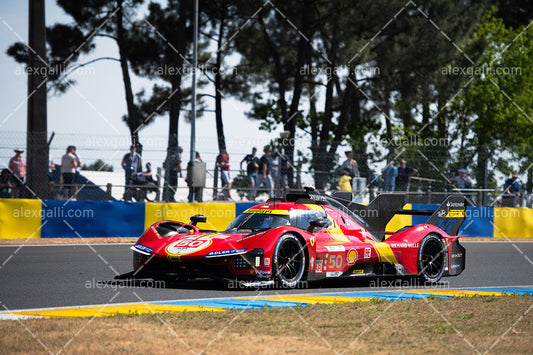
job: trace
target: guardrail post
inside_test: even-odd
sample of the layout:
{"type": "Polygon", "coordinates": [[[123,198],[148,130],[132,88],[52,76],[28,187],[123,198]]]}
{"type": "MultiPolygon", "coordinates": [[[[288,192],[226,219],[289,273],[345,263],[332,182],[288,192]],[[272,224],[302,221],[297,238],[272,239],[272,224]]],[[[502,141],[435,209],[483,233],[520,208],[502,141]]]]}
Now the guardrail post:
{"type": "Polygon", "coordinates": [[[55,185],[54,181],[50,181],[49,183],[48,198],[50,199],[54,199],[55,185]]]}
{"type": "Polygon", "coordinates": [[[107,200],[112,200],[112,183],[107,183],[106,190],[106,196],[107,200]]]}
{"type": "Polygon", "coordinates": [[[156,202],[160,202],[161,190],[160,192],[161,184],[161,177],[162,169],[163,168],[159,167],[157,169],[156,179],[156,183],[157,187],[155,199],[156,202]]]}
{"type": "Polygon", "coordinates": [[[432,194],[432,190],[431,183],[428,184],[427,197],[427,204],[431,204],[432,194]]]}

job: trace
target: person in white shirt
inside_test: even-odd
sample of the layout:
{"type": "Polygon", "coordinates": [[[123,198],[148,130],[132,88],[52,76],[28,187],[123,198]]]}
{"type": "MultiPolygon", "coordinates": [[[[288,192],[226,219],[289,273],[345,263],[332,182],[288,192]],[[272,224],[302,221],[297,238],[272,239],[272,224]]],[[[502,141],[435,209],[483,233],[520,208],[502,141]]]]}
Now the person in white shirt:
{"type": "Polygon", "coordinates": [[[76,146],[68,146],[66,153],[62,156],[61,163],[61,174],[63,179],[63,183],[65,187],[66,197],[67,199],[74,196],[73,195],[72,191],[74,191],[76,169],[79,163],[76,157],[76,146]]]}

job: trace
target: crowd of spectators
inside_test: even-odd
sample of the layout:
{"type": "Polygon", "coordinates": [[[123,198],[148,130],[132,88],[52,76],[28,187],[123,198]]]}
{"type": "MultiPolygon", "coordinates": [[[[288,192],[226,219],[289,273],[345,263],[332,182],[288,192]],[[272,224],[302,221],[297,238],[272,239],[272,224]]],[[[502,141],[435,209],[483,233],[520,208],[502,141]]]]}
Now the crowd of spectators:
{"type": "MultiPolygon", "coordinates": [[[[239,169],[242,175],[246,170],[247,187],[246,199],[253,202],[261,191],[271,198],[278,194],[282,195],[293,186],[294,168],[288,158],[281,151],[265,146],[260,158],[256,147],[240,161],[239,169]],[[245,171],[242,164],[246,165],[245,171]]],[[[399,167],[391,158],[381,173],[373,173],[370,184],[364,187],[372,190],[381,188],[381,192],[410,192],[412,178],[423,180],[432,180],[427,178],[418,177],[418,169],[407,165],[406,160],[400,160],[399,167]]],[[[152,166],[148,161],[143,168],[142,157],[137,151],[136,147],[132,145],[129,152],[123,156],[121,164],[125,175],[125,191],[123,199],[129,201],[135,196],[131,194],[131,190],[140,186],[147,191],[157,191],[157,186],[153,176],[152,166]]],[[[26,162],[23,156],[24,149],[18,148],[14,150],[15,155],[10,159],[7,168],[2,169],[0,177],[0,198],[18,198],[25,197],[26,162]]],[[[61,158],[61,164],[57,167],[52,162],[50,167],[59,170],[61,192],[61,197],[68,199],[77,199],[81,161],[74,145],[67,147],[65,154],[61,158]]],[[[182,177],[182,147],[176,146],[169,151],[163,165],[165,171],[162,200],[166,202],[176,202],[175,195],[178,186],[178,177],[182,177]]],[[[360,175],[359,166],[352,151],[344,151],[346,158],[334,171],[339,190],[354,192],[361,187],[354,184],[355,179],[359,179],[360,175]]],[[[215,166],[217,173],[214,177],[220,176],[222,191],[219,195],[215,184],[214,199],[232,200],[231,191],[232,185],[230,157],[225,148],[221,148],[217,157],[215,166]]],[[[503,191],[497,201],[497,205],[515,206],[521,193],[518,171],[513,171],[512,175],[503,184],[503,191]]],[[[189,189],[187,200],[191,202],[201,202],[203,198],[203,187],[193,181],[193,165],[201,163],[206,174],[211,174],[206,168],[198,152],[196,152],[194,162],[189,162],[185,181],[189,189]]],[[[465,169],[460,167],[455,176],[448,180],[452,190],[460,191],[474,189],[474,182],[465,169]]],[[[148,199],[145,192],[143,199],[148,199]]]]}

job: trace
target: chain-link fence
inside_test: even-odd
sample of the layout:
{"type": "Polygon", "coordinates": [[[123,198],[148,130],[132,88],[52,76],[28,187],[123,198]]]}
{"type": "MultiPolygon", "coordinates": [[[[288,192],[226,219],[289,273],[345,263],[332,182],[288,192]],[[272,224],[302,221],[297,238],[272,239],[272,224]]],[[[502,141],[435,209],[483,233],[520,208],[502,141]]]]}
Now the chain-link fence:
{"type": "Polygon", "coordinates": [[[397,149],[393,151],[370,152],[368,147],[357,150],[344,143],[336,152],[318,152],[307,148],[310,142],[298,141],[298,152],[293,159],[284,155],[284,150],[271,143],[269,153],[261,152],[250,158],[250,147],[243,145],[231,152],[232,168],[227,182],[216,164],[218,152],[212,149],[201,152],[204,163],[202,185],[191,184],[187,170],[187,155],[182,155],[181,171],[174,165],[175,177],[165,169],[165,162],[168,158],[166,137],[144,137],[142,150],[137,153],[139,161],[132,174],[132,164],[124,163],[124,157],[129,153],[130,143],[128,136],[82,135],[59,134],[36,138],[41,146],[31,143],[35,147],[32,154],[28,151],[27,135],[23,132],[1,132],[0,163],[2,170],[2,198],[29,198],[97,200],[168,201],[194,201],[231,200],[240,201],[265,200],[271,197],[282,197],[288,190],[310,185],[322,191],[348,190],[353,192],[355,201],[368,202],[382,192],[406,193],[409,203],[440,203],[447,195],[459,193],[467,196],[473,205],[532,206],[532,197],[524,191],[518,196],[503,195],[504,181],[510,177],[494,171],[484,171],[490,178],[491,186],[480,180],[481,173],[473,160],[466,164],[440,147],[418,147],[414,149],[397,149]],[[44,185],[44,195],[38,191],[44,185]]]}

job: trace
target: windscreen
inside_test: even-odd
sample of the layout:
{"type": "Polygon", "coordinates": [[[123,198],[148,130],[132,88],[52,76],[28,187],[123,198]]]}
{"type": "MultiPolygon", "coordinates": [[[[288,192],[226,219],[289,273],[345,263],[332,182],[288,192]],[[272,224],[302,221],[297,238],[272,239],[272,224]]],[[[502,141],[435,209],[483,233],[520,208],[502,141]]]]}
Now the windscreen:
{"type": "Polygon", "coordinates": [[[255,232],[281,226],[289,225],[289,215],[277,215],[258,213],[243,213],[234,220],[228,227],[225,232],[227,233],[244,232],[255,232]]]}

